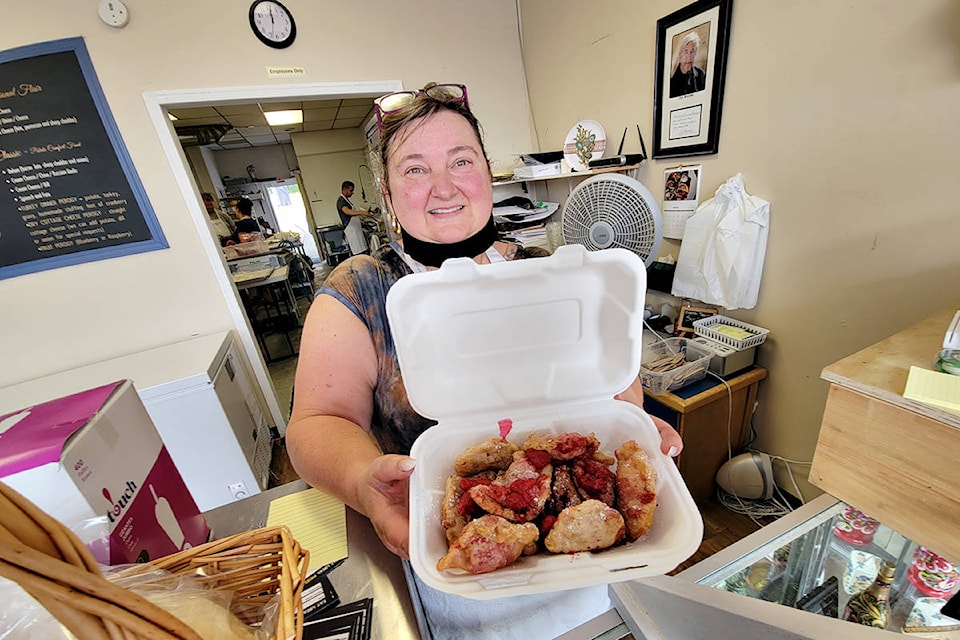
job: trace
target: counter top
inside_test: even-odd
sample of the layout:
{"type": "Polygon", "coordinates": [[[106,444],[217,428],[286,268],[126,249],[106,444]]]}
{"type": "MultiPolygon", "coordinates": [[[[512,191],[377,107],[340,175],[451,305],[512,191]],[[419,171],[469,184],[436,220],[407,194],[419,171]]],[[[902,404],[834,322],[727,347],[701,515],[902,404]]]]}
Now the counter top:
{"type": "Polygon", "coordinates": [[[821,376],[824,380],[852,389],[866,395],[945,423],[960,428],[960,414],[902,397],[911,365],[931,370],[942,345],[945,333],[957,309],[949,308],[938,312],[914,325],[823,368],[821,376]]]}
{"type": "MultiPolygon", "coordinates": [[[[347,506],[346,513],[349,556],[345,562],[330,573],[329,578],[344,604],[366,598],[374,598],[370,638],[398,640],[419,640],[420,636],[415,613],[408,590],[401,560],[383,546],[368,519],[347,506]]],[[[305,481],[300,480],[286,484],[204,513],[214,538],[218,539],[240,532],[265,526],[270,504],[273,499],[310,488],[305,481]]]]}

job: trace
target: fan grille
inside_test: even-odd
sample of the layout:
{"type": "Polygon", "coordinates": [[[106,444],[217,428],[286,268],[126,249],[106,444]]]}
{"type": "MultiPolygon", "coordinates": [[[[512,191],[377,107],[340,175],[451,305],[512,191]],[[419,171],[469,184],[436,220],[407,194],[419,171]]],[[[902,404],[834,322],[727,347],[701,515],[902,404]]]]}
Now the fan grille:
{"type": "Polygon", "coordinates": [[[563,237],[567,244],[581,244],[591,251],[616,247],[628,249],[643,258],[648,267],[655,257],[662,240],[661,217],[660,211],[651,193],[639,182],[626,176],[616,175],[591,177],[575,188],[564,205],[563,222],[563,237]]]}

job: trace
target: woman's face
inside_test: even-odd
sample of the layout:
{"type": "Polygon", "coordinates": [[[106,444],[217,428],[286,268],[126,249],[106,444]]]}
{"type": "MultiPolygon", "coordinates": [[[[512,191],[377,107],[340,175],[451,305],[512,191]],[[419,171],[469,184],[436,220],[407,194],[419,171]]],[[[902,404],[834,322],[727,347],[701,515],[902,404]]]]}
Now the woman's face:
{"type": "Polygon", "coordinates": [[[689,73],[693,65],[696,54],[696,45],[692,42],[688,42],[682,47],[680,54],[680,69],[683,74],[689,73]]]}
{"type": "Polygon", "coordinates": [[[441,111],[425,118],[411,122],[393,138],[399,143],[389,152],[386,168],[391,206],[405,232],[423,241],[447,244],[463,240],[473,235],[486,225],[492,213],[492,177],[477,136],[466,119],[452,111],[441,111]]]}

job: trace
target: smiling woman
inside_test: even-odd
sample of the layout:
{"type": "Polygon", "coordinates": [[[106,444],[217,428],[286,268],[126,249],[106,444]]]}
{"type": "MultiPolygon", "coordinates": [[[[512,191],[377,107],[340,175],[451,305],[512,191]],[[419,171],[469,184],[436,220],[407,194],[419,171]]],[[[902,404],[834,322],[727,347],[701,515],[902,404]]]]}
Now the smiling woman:
{"type": "MultiPolygon", "coordinates": [[[[387,318],[385,299],[392,285],[409,274],[438,268],[446,258],[471,258],[478,263],[499,262],[543,255],[547,252],[498,241],[493,221],[491,175],[478,122],[470,110],[462,85],[434,85],[422,91],[393,93],[375,102],[381,134],[382,184],[386,203],[401,225],[402,246],[394,243],[372,253],[349,258],[332,272],[311,308],[303,330],[292,414],[286,438],[292,464],[307,482],[337,496],[370,518],[385,547],[406,558],[408,539],[408,480],[415,463],[408,455],[413,441],[436,422],[418,415],[409,404],[387,318]]],[[[683,446],[678,435],[665,425],[663,451],[683,446]]],[[[642,402],[642,390],[626,399],[642,402]]]]}

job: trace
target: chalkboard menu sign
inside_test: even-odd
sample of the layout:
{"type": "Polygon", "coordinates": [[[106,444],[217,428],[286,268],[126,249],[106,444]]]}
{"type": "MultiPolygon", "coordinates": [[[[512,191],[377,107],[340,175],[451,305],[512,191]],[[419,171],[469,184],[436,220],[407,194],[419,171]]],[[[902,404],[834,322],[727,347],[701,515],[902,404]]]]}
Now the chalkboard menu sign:
{"type": "Polygon", "coordinates": [[[0,257],[0,280],[32,272],[162,248],[168,246],[111,115],[82,38],[71,38],[0,52],[0,187],[0,257]]]}

